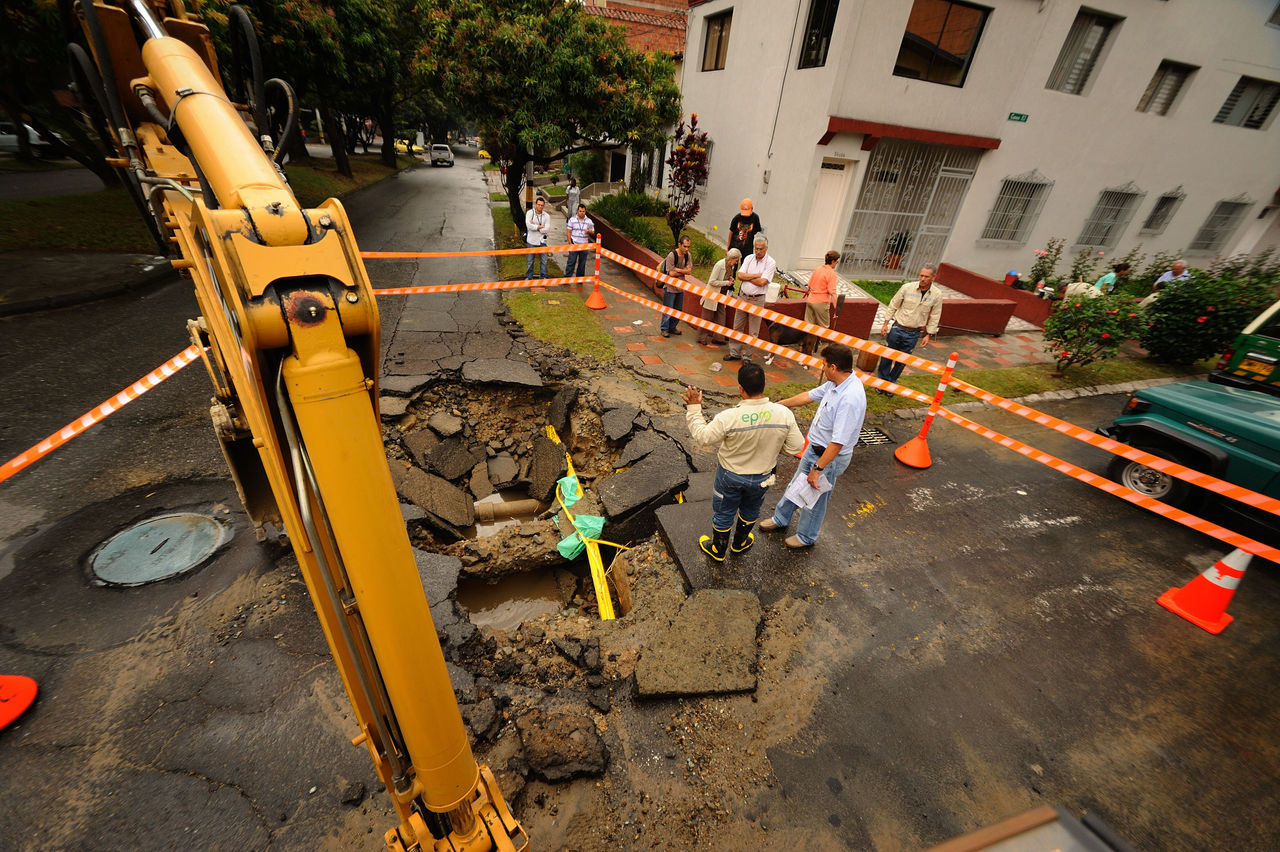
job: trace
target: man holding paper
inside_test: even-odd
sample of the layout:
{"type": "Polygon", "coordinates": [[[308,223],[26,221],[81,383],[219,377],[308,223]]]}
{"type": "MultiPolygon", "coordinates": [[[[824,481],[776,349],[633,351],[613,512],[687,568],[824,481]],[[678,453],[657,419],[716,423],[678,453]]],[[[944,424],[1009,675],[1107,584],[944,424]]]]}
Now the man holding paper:
{"type": "Polygon", "coordinates": [[[839,344],[829,344],[821,352],[824,383],[811,390],[780,401],[781,405],[794,408],[816,401],[820,404],[808,432],[808,445],[785,495],[775,508],[772,516],[758,524],[763,531],[786,530],[798,509],[800,517],[795,534],[785,539],[786,546],[793,549],[812,546],[817,540],[825,514],[829,496],[839,476],[849,465],[852,451],[858,440],[866,411],[865,389],[860,381],[853,377],[853,353],[849,347],[839,344]]]}

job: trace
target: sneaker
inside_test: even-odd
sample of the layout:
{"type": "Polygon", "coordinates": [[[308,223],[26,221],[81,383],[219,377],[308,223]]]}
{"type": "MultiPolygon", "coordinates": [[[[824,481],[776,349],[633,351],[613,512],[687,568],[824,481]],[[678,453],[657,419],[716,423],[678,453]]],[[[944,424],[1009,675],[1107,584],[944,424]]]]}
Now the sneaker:
{"type": "Polygon", "coordinates": [[[668,338],[670,337],[670,333],[666,331],[662,331],[660,335],[664,338],[668,338]]]}
{"type": "Polygon", "coordinates": [[[672,329],[669,334],[680,336],[678,335],[682,335],[682,331],[678,329],[672,329]]]}
{"type": "Polygon", "coordinates": [[[875,388],[876,392],[884,396],[889,397],[895,396],[892,392],[883,389],[875,388]]]}
{"type": "Polygon", "coordinates": [[[764,358],[764,364],[767,366],[774,364],[774,355],[770,354],[764,358]]]}
{"type": "Polygon", "coordinates": [[[727,361],[737,361],[742,360],[741,356],[730,353],[725,355],[724,360],[727,361]]]}

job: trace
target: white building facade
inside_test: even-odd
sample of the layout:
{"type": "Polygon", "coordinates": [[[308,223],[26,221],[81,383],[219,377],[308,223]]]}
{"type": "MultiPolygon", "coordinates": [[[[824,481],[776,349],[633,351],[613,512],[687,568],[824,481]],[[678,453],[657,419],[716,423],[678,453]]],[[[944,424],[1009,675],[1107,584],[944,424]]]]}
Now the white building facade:
{"type": "Polygon", "coordinates": [[[1196,267],[1216,257],[1280,245],[1280,0],[1100,0],[1087,6],[1065,0],[695,0],[691,5],[683,80],[684,106],[711,136],[710,171],[698,227],[722,235],[743,197],[751,197],[781,268],[812,269],[831,248],[843,254],[837,270],[851,279],[910,276],[923,264],[945,261],[997,278],[1010,269],[1026,271],[1050,237],[1066,240],[1065,262],[1085,246],[1109,259],[1142,244],[1143,253],[1180,252],[1196,267]]]}

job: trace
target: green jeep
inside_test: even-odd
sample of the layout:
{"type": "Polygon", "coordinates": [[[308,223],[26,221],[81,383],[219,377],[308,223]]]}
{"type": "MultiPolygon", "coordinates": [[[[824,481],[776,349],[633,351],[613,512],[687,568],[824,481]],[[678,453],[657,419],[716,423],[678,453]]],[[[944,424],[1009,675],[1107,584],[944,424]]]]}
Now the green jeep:
{"type": "MultiPolygon", "coordinates": [[[[1099,433],[1144,451],[1271,497],[1280,497],[1280,398],[1202,381],[1189,381],[1144,388],[1130,396],[1119,416],[1110,425],[1099,428],[1099,433]]],[[[1133,461],[1115,456],[1108,467],[1107,476],[1134,491],[1189,512],[1199,504],[1206,491],[1133,461]]],[[[1270,529],[1280,529],[1280,517],[1226,498],[1222,507],[1260,521],[1270,529]]]]}
{"type": "Polygon", "coordinates": [[[1210,381],[1230,386],[1259,390],[1280,396],[1280,301],[1277,301],[1248,325],[1221,357],[1213,372],[1209,376],[1210,381]]]}

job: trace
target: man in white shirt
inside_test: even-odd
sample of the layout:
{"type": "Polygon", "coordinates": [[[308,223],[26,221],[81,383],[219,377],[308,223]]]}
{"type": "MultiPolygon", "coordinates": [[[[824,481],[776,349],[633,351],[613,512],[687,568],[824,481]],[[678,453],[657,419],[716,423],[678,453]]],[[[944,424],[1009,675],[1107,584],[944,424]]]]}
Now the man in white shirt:
{"type": "MultiPolygon", "coordinates": [[[[741,286],[739,298],[754,305],[764,306],[767,288],[776,270],[776,261],[767,253],[768,241],[764,234],[757,234],[753,241],[753,253],[742,261],[738,275],[741,286]]],[[[737,331],[746,331],[750,336],[759,338],[761,319],[758,315],[736,310],[733,328],[737,331]]],[[[730,343],[729,352],[725,357],[725,361],[738,360],[751,361],[751,353],[759,351],[750,347],[744,356],[742,349],[743,344],[734,338],[730,343]]]]}
{"type": "Polygon", "coordinates": [[[1160,290],[1171,284],[1170,289],[1174,289],[1183,282],[1190,279],[1190,274],[1187,270],[1187,266],[1184,260],[1177,260],[1172,265],[1171,270],[1167,271],[1157,278],[1153,285],[1153,293],[1160,290]]]}
{"type": "MultiPolygon", "coordinates": [[[[576,213],[567,220],[566,227],[566,235],[569,243],[576,245],[586,245],[593,241],[595,234],[594,222],[587,214],[585,205],[580,203],[575,206],[576,213]]],[[[569,252],[565,273],[566,277],[583,276],[587,275],[586,268],[589,251],[585,250],[569,252]]]]}
{"type": "MultiPolygon", "coordinates": [[[[540,197],[535,200],[533,208],[526,213],[526,244],[531,247],[538,246],[545,246],[550,223],[550,215],[545,212],[545,200],[540,197]]],[[[533,270],[536,257],[540,260],[540,278],[548,278],[548,263],[546,252],[538,254],[529,254],[527,258],[526,279],[534,279],[533,270]]]]}

